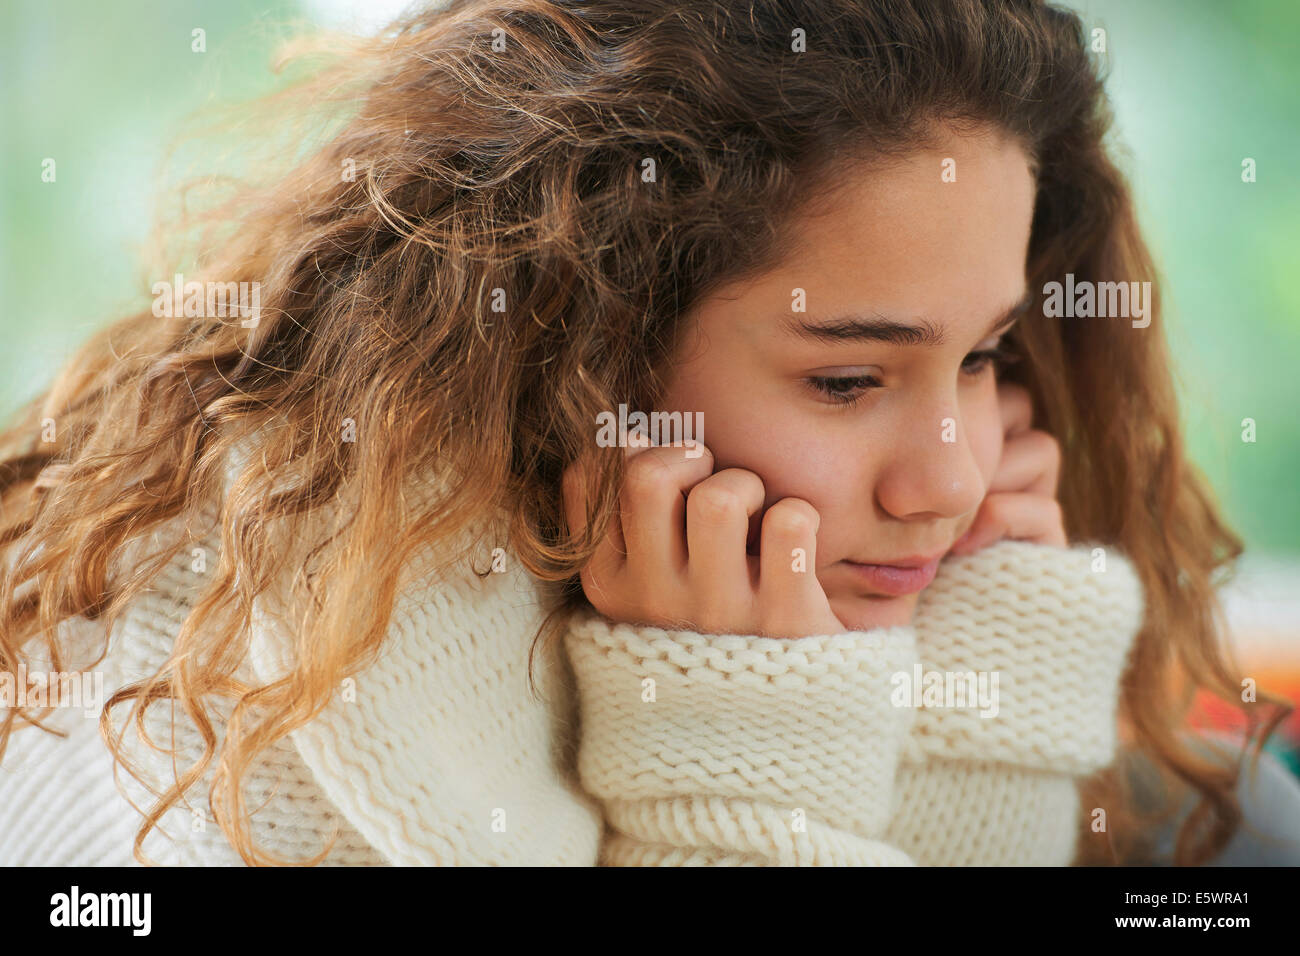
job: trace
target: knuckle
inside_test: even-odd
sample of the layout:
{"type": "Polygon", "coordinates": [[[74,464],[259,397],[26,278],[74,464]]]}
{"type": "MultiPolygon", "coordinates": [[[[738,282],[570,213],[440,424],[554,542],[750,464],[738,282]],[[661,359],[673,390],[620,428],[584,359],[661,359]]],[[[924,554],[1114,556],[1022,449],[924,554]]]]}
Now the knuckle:
{"type": "Polygon", "coordinates": [[[744,505],[735,491],[724,483],[713,482],[700,484],[688,495],[687,504],[691,517],[708,522],[717,522],[728,520],[738,512],[744,512],[744,505]]]}
{"type": "Polygon", "coordinates": [[[660,490],[669,476],[669,468],[660,455],[648,450],[627,462],[624,480],[624,488],[631,495],[638,498],[651,496],[660,490]]]}
{"type": "Polygon", "coordinates": [[[1041,460],[1044,474],[1050,478],[1054,484],[1059,475],[1063,459],[1062,451],[1058,440],[1048,432],[1039,430],[1032,430],[1027,436],[1033,443],[1034,454],[1041,460]]]}
{"type": "Polygon", "coordinates": [[[811,503],[798,499],[784,499],[771,507],[763,518],[763,531],[783,537],[799,537],[814,533],[819,525],[819,515],[811,503]]]}
{"type": "Polygon", "coordinates": [[[1058,461],[1061,453],[1059,443],[1055,437],[1045,430],[1033,429],[1026,434],[1034,443],[1037,451],[1058,461]]]}
{"type": "Polygon", "coordinates": [[[698,464],[707,465],[709,474],[713,472],[715,460],[714,455],[710,448],[700,441],[696,441],[693,443],[678,443],[677,447],[683,448],[686,451],[697,451],[700,453],[692,459],[689,455],[684,456],[687,460],[696,462],[698,464]]]}
{"type": "Polygon", "coordinates": [[[723,484],[734,490],[737,495],[743,499],[751,499],[762,500],[765,490],[762,480],[756,473],[742,468],[727,468],[717,473],[713,479],[716,483],[723,484]]]}
{"type": "Polygon", "coordinates": [[[1000,494],[991,494],[986,497],[979,514],[976,519],[977,523],[986,523],[999,520],[1003,514],[1006,499],[1000,494]]]}

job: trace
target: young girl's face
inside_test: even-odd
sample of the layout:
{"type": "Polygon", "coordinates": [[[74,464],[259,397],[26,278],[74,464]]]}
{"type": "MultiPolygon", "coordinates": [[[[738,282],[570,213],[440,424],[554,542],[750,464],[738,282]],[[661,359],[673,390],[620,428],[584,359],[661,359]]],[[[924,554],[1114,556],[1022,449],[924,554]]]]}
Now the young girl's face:
{"type": "MultiPolygon", "coordinates": [[[[885,564],[944,554],[973,522],[1002,453],[1003,433],[994,367],[975,353],[997,345],[1000,326],[1026,302],[1025,265],[1036,188],[1027,157],[1020,145],[988,129],[963,136],[946,133],[936,146],[868,174],[845,169],[829,213],[796,222],[799,241],[785,261],[759,278],[720,289],[685,316],[674,368],[658,411],[702,412],[702,441],[715,455],[715,471],[736,466],[756,473],[766,486],[765,508],[785,497],[804,498],[821,514],[814,569],[835,613],[853,630],[909,624],[919,593],[891,596],[874,587],[853,564],[885,564]],[[937,333],[941,341],[928,344],[907,330],[890,341],[854,324],[887,322],[937,333]]],[[[751,519],[751,541],[758,530],[761,514],[751,519]]]]}

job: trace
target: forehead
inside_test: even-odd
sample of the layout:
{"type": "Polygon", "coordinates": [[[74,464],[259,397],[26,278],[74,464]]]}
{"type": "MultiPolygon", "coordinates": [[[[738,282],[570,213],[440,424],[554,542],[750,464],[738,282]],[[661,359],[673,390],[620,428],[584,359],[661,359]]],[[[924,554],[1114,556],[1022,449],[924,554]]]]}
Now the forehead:
{"type": "Polygon", "coordinates": [[[770,271],[727,294],[732,304],[720,306],[721,313],[746,314],[752,323],[756,307],[779,318],[788,317],[801,296],[809,315],[849,314],[866,310],[903,318],[923,316],[941,327],[969,322],[982,328],[995,314],[1020,299],[1024,289],[1024,270],[1036,189],[1028,155],[1016,141],[985,128],[973,134],[939,133],[928,146],[888,162],[870,166],[845,161],[833,169],[829,186],[816,207],[795,214],[788,226],[791,241],[786,256],[770,271]]]}

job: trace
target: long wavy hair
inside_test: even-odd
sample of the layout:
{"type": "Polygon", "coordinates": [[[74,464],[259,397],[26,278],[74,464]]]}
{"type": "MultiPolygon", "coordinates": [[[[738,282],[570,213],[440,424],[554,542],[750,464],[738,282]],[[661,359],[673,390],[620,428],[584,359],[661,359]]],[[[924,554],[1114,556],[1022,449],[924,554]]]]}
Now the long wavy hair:
{"type": "MultiPolygon", "coordinates": [[[[671,0],[457,0],[408,14],[372,39],[308,33],[287,44],[282,63],[308,64],[305,74],[236,116],[240,154],[293,130],[283,163],[257,161],[160,227],[155,278],[168,279],[183,262],[190,280],[260,283],[260,319],[156,315],[150,305],[102,330],[0,434],[1,543],[7,556],[0,600],[0,661],[10,674],[37,653],[61,670],[60,621],[77,616],[112,623],[187,539],[144,561],[133,545],[164,522],[216,515],[223,555],[158,673],[113,693],[100,722],[107,745],[125,764],[108,712],[127,705],[138,724],[153,705],[180,707],[199,724],[208,746],[153,806],[135,838],[137,860],[146,834],[215,760],[209,803],[226,837],[249,864],[319,863],[276,858],[252,843],[241,779],[257,755],[318,714],[339,684],[381,650],[402,568],[419,547],[445,545],[447,567],[478,552],[460,533],[489,518],[554,604],[532,646],[554,640],[583,598],[577,575],[614,518],[623,457],[606,452],[589,471],[587,533],[567,534],[560,483],[564,468],[594,448],[596,414],[618,406],[654,407],[682,315],[715,285],[766,269],[781,257],[797,212],[834,189],[836,168],[914,149],[934,120],[993,124],[1017,136],[1038,168],[1028,272],[1031,289],[1072,272],[1078,281],[1156,281],[1126,184],[1104,145],[1110,122],[1101,71],[1078,17],[1035,0],[770,0],[712,3],[671,0]],[[294,672],[262,686],[235,678],[249,639],[251,605],[282,576],[311,582],[294,672]],[[406,480],[430,470],[447,480],[430,500],[403,497],[406,480]],[[223,495],[223,467],[251,442],[236,481],[223,495]]],[[[1009,344],[1024,357],[1007,375],[1027,386],[1064,455],[1060,496],[1070,538],[1112,542],[1134,561],[1147,592],[1146,617],[1121,688],[1125,745],[1200,800],[1178,836],[1176,863],[1199,864],[1222,848],[1241,819],[1233,788],[1242,763],[1207,758],[1185,725],[1197,687],[1241,706],[1256,753],[1288,709],[1241,704],[1238,673],[1220,642],[1215,584],[1243,549],[1185,452],[1157,295],[1148,329],[1110,320],[1021,322],[1009,344]]],[[[1081,824],[1080,863],[1138,862],[1153,818],[1141,817],[1119,763],[1085,782],[1084,808],[1109,808],[1104,839],[1081,824]]],[[[24,706],[4,712],[0,756],[15,730],[43,726],[48,711],[24,706]]]]}

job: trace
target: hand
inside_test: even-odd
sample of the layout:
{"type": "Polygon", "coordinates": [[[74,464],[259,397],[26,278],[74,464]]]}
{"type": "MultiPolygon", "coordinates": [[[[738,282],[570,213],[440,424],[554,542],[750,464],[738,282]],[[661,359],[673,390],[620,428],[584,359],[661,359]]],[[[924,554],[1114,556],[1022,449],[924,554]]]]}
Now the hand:
{"type": "Polygon", "coordinates": [[[1033,407],[1029,390],[1015,383],[999,383],[997,387],[1004,432],[1003,451],[993,479],[975,518],[964,536],[954,544],[951,554],[971,554],[1003,538],[1028,541],[1064,548],[1068,546],[1061,507],[1056,498],[1061,458],[1060,448],[1055,438],[1045,431],[1032,429],[1033,407]]]}
{"type": "MultiPolygon", "coordinates": [[[[847,630],[833,612],[816,575],[816,538],[821,516],[803,499],[783,498],[768,508],[762,519],[757,557],[746,552],[750,518],[762,509],[766,491],[760,478],[751,471],[732,467],[713,474],[714,455],[700,443],[691,448],[691,458],[682,444],[635,448],[629,440],[624,482],[620,492],[620,515],[580,575],[584,592],[595,609],[613,621],[708,633],[792,637],[842,633],[847,630]],[[803,570],[794,570],[795,549],[803,549],[803,570]]],[[[566,519],[574,536],[584,531],[586,504],[582,463],[577,462],[565,470],[562,481],[566,519]]]]}

